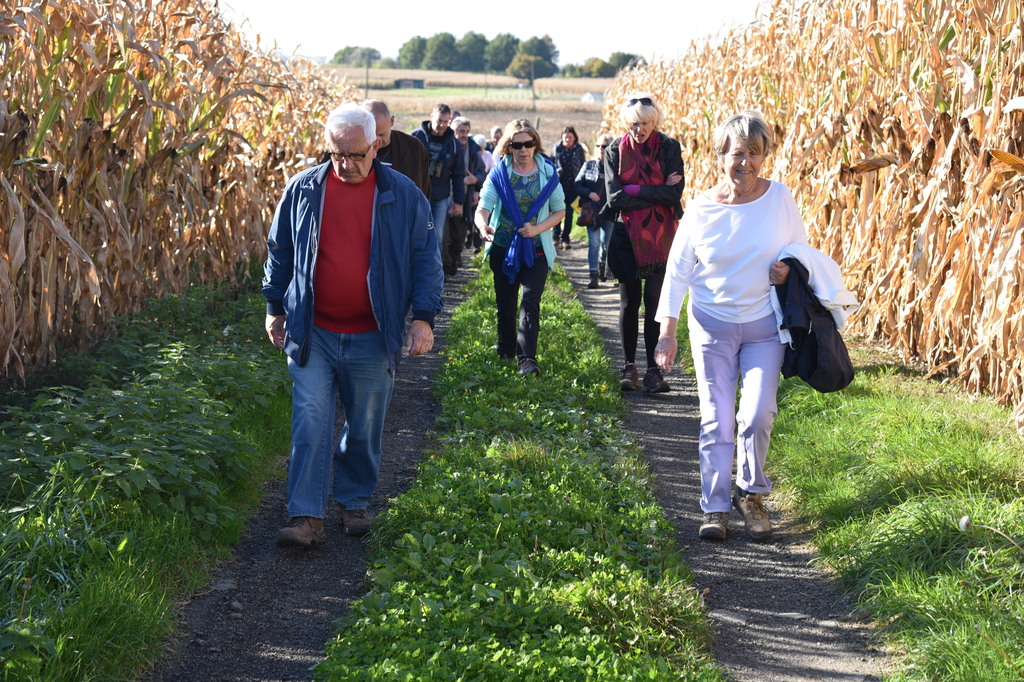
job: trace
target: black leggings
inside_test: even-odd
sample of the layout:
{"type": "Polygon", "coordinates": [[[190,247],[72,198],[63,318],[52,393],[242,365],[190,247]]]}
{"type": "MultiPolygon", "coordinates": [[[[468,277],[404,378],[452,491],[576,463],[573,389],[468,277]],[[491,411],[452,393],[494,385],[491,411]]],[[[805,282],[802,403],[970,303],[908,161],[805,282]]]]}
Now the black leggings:
{"type": "Polygon", "coordinates": [[[554,225],[553,237],[557,244],[560,239],[562,243],[569,243],[571,230],[574,223],[574,210],[570,207],[566,205],[565,214],[562,225],[554,225]]]}
{"type": "Polygon", "coordinates": [[[619,325],[622,345],[626,362],[635,362],[639,331],[639,312],[642,302],[644,307],[644,333],[647,367],[655,367],[654,354],[660,332],[660,324],[655,319],[665,273],[663,268],[658,273],[651,275],[644,280],[620,280],[619,285],[620,300],[619,325]]]}

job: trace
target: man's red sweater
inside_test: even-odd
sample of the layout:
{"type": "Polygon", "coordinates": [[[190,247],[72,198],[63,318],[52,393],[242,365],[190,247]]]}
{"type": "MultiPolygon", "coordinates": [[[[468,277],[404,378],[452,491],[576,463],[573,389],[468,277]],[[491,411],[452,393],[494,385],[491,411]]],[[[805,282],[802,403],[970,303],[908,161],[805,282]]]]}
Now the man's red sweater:
{"type": "Polygon", "coordinates": [[[369,267],[373,205],[376,182],[374,170],[359,184],[343,183],[331,167],[327,179],[314,282],[314,324],[330,332],[352,334],[363,333],[378,329],[372,310],[367,279],[369,267]]]}

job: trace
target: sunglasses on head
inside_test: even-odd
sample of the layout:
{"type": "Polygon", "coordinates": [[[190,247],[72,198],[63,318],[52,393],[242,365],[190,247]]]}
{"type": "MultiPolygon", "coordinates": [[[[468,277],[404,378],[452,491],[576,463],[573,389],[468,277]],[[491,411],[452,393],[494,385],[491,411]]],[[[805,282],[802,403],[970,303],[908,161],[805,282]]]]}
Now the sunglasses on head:
{"type": "Polygon", "coordinates": [[[639,103],[645,106],[652,106],[653,104],[652,99],[648,97],[642,97],[640,98],[632,98],[627,101],[627,106],[632,107],[639,103]]]}
{"type": "Polygon", "coordinates": [[[534,148],[536,144],[534,140],[527,140],[529,141],[517,142],[510,142],[509,145],[512,149],[517,150],[524,149],[522,148],[530,149],[534,148]]]}

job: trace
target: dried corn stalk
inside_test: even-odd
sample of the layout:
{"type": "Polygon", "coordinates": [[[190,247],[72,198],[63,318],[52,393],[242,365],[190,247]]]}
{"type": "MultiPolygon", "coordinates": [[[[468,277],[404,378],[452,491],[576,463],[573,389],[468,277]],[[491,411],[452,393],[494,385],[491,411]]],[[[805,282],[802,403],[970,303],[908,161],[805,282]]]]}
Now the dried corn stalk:
{"type": "Polygon", "coordinates": [[[139,1],[37,0],[20,6],[0,5],[0,300],[0,376],[20,375],[53,359],[58,341],[74,348],[94,341],[111,318],[137,309],[144,297],[182,290],[193,280],[234,278],[238,266],[265,250],[265,233],[286,178],[312,161],[323,147],[320,133],[327,110],[359,94],[342,80],[332,80],[309,62],[281,59],[249,43],[201,0],[145,0],[139,1]]]}
{"type": "Polygon", "coordinates": [[[609,130],[622,132],[617,110],[630,91],[655,93],[666,111],[665,131],[683,142],[689,197],[721,179],[710,141],[713,128],[728,115],[757,108],[778,131],[771,175],[792,188],[805,213],[812,244],[836,258],[864,305],[854,320],[854,329],[887,343],[907,357],[923,360],[934,373],[948,373],[971,390],[985,390],[1012,407],[1018,428],[1024,428],[1024,292],[1024,202],[1024,17],[1016,0],[836,0],[829,3],[776,1],[766,14],[714,41],[691,45],[684,58],[672,63],[657,63],[621,74],[606,100],[605,117],[609,130]]]}

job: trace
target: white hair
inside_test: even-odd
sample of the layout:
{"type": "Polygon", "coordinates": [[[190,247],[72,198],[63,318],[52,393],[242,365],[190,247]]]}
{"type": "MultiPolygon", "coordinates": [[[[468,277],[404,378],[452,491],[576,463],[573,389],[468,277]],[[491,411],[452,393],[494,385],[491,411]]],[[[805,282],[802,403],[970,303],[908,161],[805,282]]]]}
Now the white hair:
{"type": "Polygon", "coordinates": [[[469,119],[463,116],[460,116],[451,121],[450,126],[453,130],[463,125],[471,126],[471,123],[469,119]]]}
{"type": "Polygon", "coordinates": [[[329,144],[334,137],[344,135],[349,129],[358,128],[363,130],[365,141],[371,145],[376,139],[376,123],[374,115],[362,106],[356,103],[347,103],[339,106],[330,113],[325,124],[325,139],[329,144]]]}

